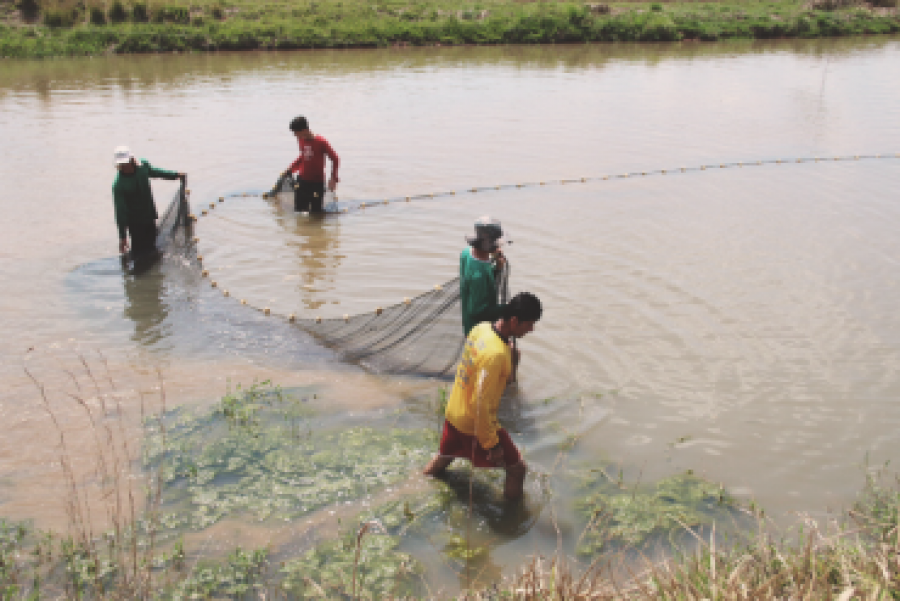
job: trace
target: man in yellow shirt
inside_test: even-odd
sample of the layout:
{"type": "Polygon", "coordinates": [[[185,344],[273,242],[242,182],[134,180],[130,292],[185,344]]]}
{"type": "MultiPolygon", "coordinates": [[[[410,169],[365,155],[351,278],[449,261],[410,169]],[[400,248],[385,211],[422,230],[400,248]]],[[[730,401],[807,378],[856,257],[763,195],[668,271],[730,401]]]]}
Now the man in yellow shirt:
{"type": "Polygon", "coordinates": [[[533,294],[525,292],[517,295],[504,307],[501,318],[494,323],[483,322],[473,327],[467,338],[445,414],[445,420],[439,455],[435,456],[423,471],[425,475],[438,476],[457,458],[469,459],[475,467],[502,467],[507,471],[503,494],[511,500],[522,496],[527,467],[506,430],[500,426],[497,415],[502,394],[513,369],[513,351],[509,344],[510,337],[522,337],[533,330],[542,313],[541,302],[533,294]]]}

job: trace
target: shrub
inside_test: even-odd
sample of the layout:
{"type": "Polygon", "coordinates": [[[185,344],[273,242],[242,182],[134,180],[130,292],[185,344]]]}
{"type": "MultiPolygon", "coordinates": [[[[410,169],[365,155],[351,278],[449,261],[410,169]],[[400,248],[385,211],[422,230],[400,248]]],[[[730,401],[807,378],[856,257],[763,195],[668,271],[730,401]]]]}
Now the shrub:
{"type": "Polygon", "coordinates": [[[817,21],[805,15],[801,15],[796,20],[794,26],[796,33],[801,37],[814,37],[818,32],[817,21]]]}
{"type": "Polygon", "coordinates": [[[650,7],[652,12],[662,12],[663,8],[662,4],[657,2],[653,3],[652,3],[650,7]]]}
{"type": "Polygon", "coordinates": [[[696,21],[692,20],[690,21],[686,21],[678,23],[679,30],[684,38],[691,39],[699,39],[701,33],[702,25],[696,21]]]}
{"type": "Polygon", "coordinates": [[[712,26],[705,26],[701,28],[699,36],[700,40],[705,41],[716,41],[720,39],[721,34],[720,30],[716,27],[712,26]]]}
{"type": "Polygon", "coordinates": [[[34,21],[38,16],[40,12],[40,6],[36,0],[19,0],[18,4],[17,4],[23,18],[27,21],[34,21]]]}
{"type": "Polygon", "coordinates": [[[92,6],[89,10],[89,19],[91,24],[98,25],[106,25],[106,15],[104,11],[101,7],[97,6],[92,6]]]}
{"type": "Polygon", "coordinates": [[[188,8],[182,6],[166,5],[155,10],[153,14],[153,21],[159,23],[173,23],[188,24],[190,21],[190,14],[188,8]]]}
{"type": "Polygon", "coordinates": [[[211,13],[212,17],[218,20],[223,20],[225,17],[225,10],[220,4],[216,4],[211,7],[211,13]]]}
{"type": "Polygon", "coordinates": [[[874,7],[889,8],[893,8],[898,6],[898,0],[869,0],[869,3],[874,7]]]}
{"type": "Polygon", "coordinates": [[[128,17],[127,10],[121,0],[114,0],[110,7],[108,14],[109,21],[113,23],[120,23],[126,21],[128,17]]]}
{"type": "Polygon", "coordinates": [[[147,4],[143,2],[136,2],[132,8],[132,20],[135,22],[149,22],[149,12],[147,4]]]}
{"type": "Polygon", "coordinates": [[[676,41],[681,39],[681,34],[672,19],[665,15],[653,14],[646,21],[642,30],[640,38],[643,41],[676,41]]]}
{"type": "Polygon", "coordinates": [[[77,17],[77,11],[73,10],[69,10],[62,8],[49,8],[44,10],[43,17],[44,24],[50,27],[56,28],[63,27],[70,27],[74,25],[77,17]]]}

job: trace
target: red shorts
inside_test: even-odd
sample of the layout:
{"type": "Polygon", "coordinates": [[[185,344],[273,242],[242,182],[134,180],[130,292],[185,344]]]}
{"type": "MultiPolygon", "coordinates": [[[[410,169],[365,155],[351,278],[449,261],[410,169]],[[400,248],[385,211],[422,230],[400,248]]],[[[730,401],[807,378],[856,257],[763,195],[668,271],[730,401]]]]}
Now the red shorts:
{"type": "MultiPolygon", "coordinates": [[[[440,455],[468,459],[472,462],[474,467],[483,468],[493,468],[499,467],[489,460],[487,451],[481,447],[475,436],[462,433],[452,425],[449,421],[445,420],[442,438],[440,444],[440,455]]],[[[500,428],[497,433],[504,455],[504,461],[507,467],[511,467],[521,461],[520,453],[507,432],[504,428],[500,428]]]]}

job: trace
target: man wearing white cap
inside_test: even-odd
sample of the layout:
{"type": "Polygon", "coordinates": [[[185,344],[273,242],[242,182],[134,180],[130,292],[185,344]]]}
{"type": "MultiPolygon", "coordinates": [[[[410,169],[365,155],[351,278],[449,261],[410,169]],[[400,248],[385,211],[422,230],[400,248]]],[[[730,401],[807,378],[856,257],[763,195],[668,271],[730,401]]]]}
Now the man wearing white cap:
{"type": "Polygon", "coordinates": [[[488,216],[484,216],[475,221],[475,237],[466,237],[469,247],[463,250],[460,257],[460,293],[464,334],[468,336],[474,326],[482,322],[493,322],[501,317],[505,305],[498,303],[497,270],[503,268],[505,260],[500,250],[502,229],[499,221],[488,216]],[[496,260],[496,267],[491,260],[493,256],[496,260]]]}
{"type": "Polygon", "coordinates": [[[119,236],[119,253],[124,254],[129,250],[128,235],[131,239],[131,257],[136,258],[156,251],[156,240],[157,236],[156,221],[158,216],[149,179],[156,178],[171,180],[185,178],[185,174],[156,168],[143,158],[139,164],[127,146],[118,146],[114,152],[114,164],[118,172],[112,188],[114,201],[115,215],[119,236]]]}

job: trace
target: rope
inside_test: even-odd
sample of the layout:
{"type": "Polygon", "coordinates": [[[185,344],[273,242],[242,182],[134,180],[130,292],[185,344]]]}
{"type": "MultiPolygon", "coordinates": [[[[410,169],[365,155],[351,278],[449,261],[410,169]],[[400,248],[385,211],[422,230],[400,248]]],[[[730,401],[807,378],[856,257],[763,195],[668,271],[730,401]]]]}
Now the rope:
{"type": "MultiPolygon", "coordinates": [[[[900,158],[900,152],[870,155],[854,155],[830,157],[804,157],[785,159],[769,159],[752,161],[716,163],[689,167],[666,168],[646,171],[640,171],[567,179],[486,186],[467,188],[460,191],[455,190],[433,193],[427,193],[397,197],[390,197],[379,200],[353,200],[333,203],[339,205],[329,212],[346,213],[353,210],[362,210],[388,204],[455,196],[455,195],[545,186],[595,182],[646,176],[674,174],[718,169],[752,167],[758,166],[836,161],[851,161],[900,158]]],[[[263,193],[262,197],[266,199],[274,197],[269,193],[263,193]]],[[[249,196],[245,193],[233,196],[249,196]]]]}
{"type": "MultiPolygon", "coordinates": [[[[895,153],[826,157],[805,157],[786,159],[770,159],[745,162],[729,162],[678,168],[628,172],[619,174],[514,184],[504,184],[469,188],[459,194],[475,194],[481,192],[538,187],[542,186],[597,182],[635,177],[642,177],[704,171],[714,169],[721,169],[824,162],[900,159],[900,152],[895,153]]],[[[457,195],[456,190],[445,192],[413,195],[402,197],[385,198],[381,201],[346,201],[342,207],[329,212],[346,213],[354,208],[360,209],[399,202],[447,197],[457,195]]],[[[268,316],[277,316],[291,323],[296,323],[302,326],[304,321],[311,324],[346,322],[357,316],[345,315],[341,317],[324,319],[320,317],[300,319],[293,313],[286,315],[272,312],[269,307],[258,307],[248,304],[243,298],[240,303],[268,316]]],[[[398,307],[402,304],[408,305],[427,296],[456,285],[457,278],[446,283],[436,285],[433,289],[412,298],[406,298],[400,303],[387,307],[387,309],[398,307]]],[[[218,203],[224,203],[226,198],[249,197],[258,197],[258,194],[242,193],[219,197],[218,203]]],[[[203,277],[209,277],[208,269],[202,269],[203,257],[196,253],[195,259],[203,277]]],[[[200,212],[202,216],[207,216],[216,206],[217,202],[212,202],[200,212]]],[[[373,320],[382,315],[386,308],[379,307],[369,313],[373,320]]],[[[191,222],[196,222],[199,218],[193,213],[187,216],[191,222]]],[[[218,288],[218,282],[210,278],[210,285],[214,288],[218,288]]],[[[199,243],[199,237],[193,237],[193,245],[195,249],[199,243]]],[[[271,198],[270,193],[263,193],[262,198],[271,198]]],[[[230,295],[228,290],[222,289],[224,297],[230,295]]],[[[190,196],[190,190],[186,190],[185,195],[190,196]]]]}

